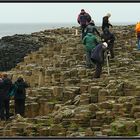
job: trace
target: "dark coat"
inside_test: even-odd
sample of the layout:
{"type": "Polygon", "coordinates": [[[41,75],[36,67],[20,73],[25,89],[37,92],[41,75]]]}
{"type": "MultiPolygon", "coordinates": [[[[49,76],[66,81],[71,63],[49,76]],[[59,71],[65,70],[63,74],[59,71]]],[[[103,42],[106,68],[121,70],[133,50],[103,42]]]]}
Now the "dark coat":
{"type": "Polygon", "coordinates": [[[100,35],[100,34],[93,23],[89,23],[86,28],[85,31],[86,35],[87,33],[91,33],[95,34],[95,31],[99,37],[100,35]]]}
{"type": "Polygon", "coordinates": [[[78,16],[77,21],[81,26],[86,25],[91,21],[91,17],[88,13],[84,12],[85,13],[80,13],[78,16]]]}
{"type": "Polygon", "coordinates": [[[101,36],[101,40],[102,38],[103,42],[107,42],[108,44],[108,46],[113,45],[115,40],[115,35],[114,34],[110,32],[108,28],[105,28],[102,35],[101,36]]]}
{"type": "Polygon", "coordinates": [[[9,99],[9,93],[12,87],[12,81],[8,78],[4,78],[2,82],[0,82],[0,98],[3,99],[9,99]]]}
{"type": "Polygon", "coordinates": [[[14,85],[17,87],[14,98],[17,99],[25,99],[26,97],[26,90],[24,90],[30,86],[25,82],[23,81],[19,81],[17,80],[14,85]]]}
{"type": "Polygon", "coordinates": [[[100,44],[96,46],[94,50],[92,50],[91,55],[91,59],[94,63],[98,63],[96,62],[100,63],[104,63],[104,53],[106,49],[103,48],[103,44],[100,44]]]}
{"type": "Polygon", "coordinates": [[[140,39],[140,32],[137,33],[137,38],[140,39]]]}
{"type": "Polygon", "coordinates": [[[113,26],[109,23],[108,16],[104,16],[106,17],[103,17],[102,28],[103,31],[107,26],[108,29],[111,25],[111,27],[113,26]]]}

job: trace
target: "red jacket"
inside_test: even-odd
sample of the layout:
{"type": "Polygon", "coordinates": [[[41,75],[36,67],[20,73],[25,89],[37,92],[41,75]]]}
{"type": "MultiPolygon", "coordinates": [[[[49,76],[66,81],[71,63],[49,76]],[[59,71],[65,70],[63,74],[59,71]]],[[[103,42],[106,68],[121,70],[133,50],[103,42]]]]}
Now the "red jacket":
{"type": "Polygon", "coordinates": [[[77,18],[77,21],[81,26],[82,22],[81,24],[82,21],[80,19],[81,15],[85,15],[86,19],[85,18],[86,22],[86,25],[89,24],[90,20],[91,22],[91,17],[88,13],[84,12],[86,13],[80,13],[77,18]]]}

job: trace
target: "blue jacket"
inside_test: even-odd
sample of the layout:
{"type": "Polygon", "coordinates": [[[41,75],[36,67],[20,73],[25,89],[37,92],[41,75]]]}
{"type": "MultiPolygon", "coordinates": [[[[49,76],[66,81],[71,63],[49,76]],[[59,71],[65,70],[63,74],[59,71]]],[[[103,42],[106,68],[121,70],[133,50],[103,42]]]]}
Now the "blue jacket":
{"type": "Polygon", "coordinates": [[[98,63],[96,62],[100,63],[104,63],[104,55],[105,49],[101,46],[103,46],[103,44],[99,44],[95,47],[96,48],[92,50],[91,55],[91,59],[94,63],[98,63]]]}

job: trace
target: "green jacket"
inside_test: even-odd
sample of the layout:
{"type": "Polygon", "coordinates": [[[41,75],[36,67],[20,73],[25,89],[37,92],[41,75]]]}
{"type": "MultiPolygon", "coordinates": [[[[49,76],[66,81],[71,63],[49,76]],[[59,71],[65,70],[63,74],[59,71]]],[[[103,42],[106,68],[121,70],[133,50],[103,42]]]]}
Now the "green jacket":
{"type": "Polygon", "coordinates": [[[83,39],[83,43],[85,46],[85,51],[90,51],[97,46],[98,42],[99,43],[96,37],[96,36],[91,33],[87,33],[87,34],[83,39]]]}

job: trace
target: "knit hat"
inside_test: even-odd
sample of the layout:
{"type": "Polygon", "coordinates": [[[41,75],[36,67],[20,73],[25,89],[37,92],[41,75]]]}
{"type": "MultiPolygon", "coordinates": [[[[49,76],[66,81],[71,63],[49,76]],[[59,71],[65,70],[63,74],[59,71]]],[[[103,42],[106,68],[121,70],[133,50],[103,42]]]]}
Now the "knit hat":
{"type": "Polygon", "coordinates": [[[95,24],[93,20],[91,20],[90,23],[95,24]]]}
{"type": "Polygon", "coordinates": [[[83,9],[81,9],[81,12],[85,12],[85,10],[83,9]]]}
{"type": "Polygon", "coordinates": [[[109,13],[108,12],[106,16],[110,17],[112,15],[109,13]]]}
{"type": "Polygon", "coordinates": [[[107,48],[108,46],[109,45],[105,42],[103,42],[104,47],[107,48]]]}

